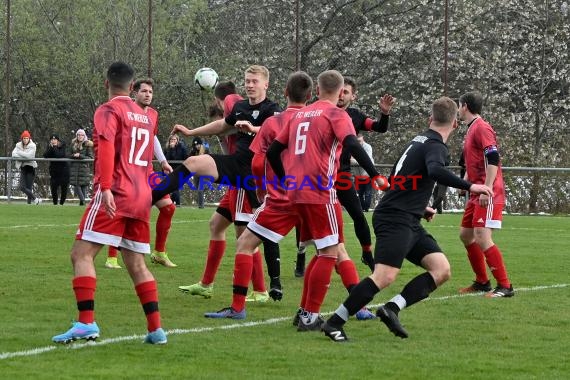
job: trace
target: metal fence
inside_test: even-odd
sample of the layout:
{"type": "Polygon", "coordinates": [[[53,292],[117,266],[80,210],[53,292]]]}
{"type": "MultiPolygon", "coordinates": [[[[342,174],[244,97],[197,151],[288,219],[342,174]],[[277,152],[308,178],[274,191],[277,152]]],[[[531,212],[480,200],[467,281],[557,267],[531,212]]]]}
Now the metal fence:
{"type": "MultiPolygon", "coordinates": [[[[506,213],[526,213],[533,212],[553,214],[570,214],[570,168],[503,167],[503,171],[507,196],[507,203],[505,209],[506,213]]],[[[15,166],[15,159],[8,157],[0,157],[0,201],[15,202],[25,201],[27,197],[19,190],[19,179],[20,173],[15,166]]],[[[49,161],[63,161],[76,162],[76,160],[68,159],[52,159],[36,158],[35,160],[38,164],[34,186],[34,193],[38,196],[45,199],[51,198],[50,190],[49,161]]],[[[446,198],[443,204],[444,210],[463,210],[463,200],[455,189],[448,189],[446,198]]],[[[197,192],[186,186],[181,191],[181,202],[183,206],[198,206],[197,192]]],[[[204,191],[205,203],[210,206],[217,204],[225,191],[216,189],[204,191]]],[[[382,175],[388,176],[393,165],[380,164],[376,167],[382,175]]],[[[67,202],[73,203],[78,201],[71,187],[67,202]]],[[[381,198],[381,192],[376,192],[373,205],[381,198]]],[[[155,169],[160,170],[159,165],[155,162],[155,169]]],[[[458,171],[459,167],[451,167],[451,169],[458,171]]],[[[94,160],[84,160],[90,163],[94,160]]]]}

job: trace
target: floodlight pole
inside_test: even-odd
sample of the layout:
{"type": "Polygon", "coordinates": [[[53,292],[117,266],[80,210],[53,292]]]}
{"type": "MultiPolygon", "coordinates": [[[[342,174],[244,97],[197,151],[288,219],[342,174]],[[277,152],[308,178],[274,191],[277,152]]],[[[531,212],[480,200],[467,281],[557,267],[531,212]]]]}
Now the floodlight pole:
{"type": "Polygon", "coordinates": [[[443,95],[447,97],[448,87],[448,28],[449,24],[448,9],[448,0],[445,0],[444,19],[444,56],[443,79],[443,95]]]}
{"type": "Polygon", "coordinates": [[[300,2],[299,0],[295,0],[295,68],[297,71],[301,70],[300,63],[300,46],[299,42],[300,32],[300,2]]]}
{"type": "Polygon", "coordinates": [[[148,0],[148,47],[147,68],[147,74],[150,79],[152,76],[152,11],[153,13],[152,6],[152,0],[148,0]]]}
{"type": "Polygon", "coordinates": [[[10,124],[11,105],[10,100],[11,96],[10,87],[11,59],[11,0],[6,0],[6,32],[5,55],[5,92],[4,101],[5,105],[4,109],[5,113],[5,134],[4,139],[5,151],[5,155],[8,156],[10,151],[10,132],[9,134],[10,124]]]}

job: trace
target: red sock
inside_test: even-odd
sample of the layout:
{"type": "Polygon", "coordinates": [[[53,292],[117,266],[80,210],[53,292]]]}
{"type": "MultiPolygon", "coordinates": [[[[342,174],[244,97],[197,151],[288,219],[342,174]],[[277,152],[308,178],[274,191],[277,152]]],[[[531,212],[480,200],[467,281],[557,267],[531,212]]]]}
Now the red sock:
{"type": "Polygon", "coordinates": [[[159,252],[166,252],[166,241],[171,227],[172,221],[173,216],[176,209],[175,205],[171,203],[171,204],[164,206],[159,209],[159,213],[156,224],[155,250],[159,252]]]}
{"type": "Polygon", "coordinates": [[[336,262],[336,258],[323,256],[318,256],[313,269],[310,274],[310,277],[308,281],[309,287],[308,289],[305,310],[314,313],[318,313],[326,295],[330,283],[333,270],[336,262]]]}
{"type": "Polygon", "coordinates": [[[135,287],[136,292],[145,313],[147,321],[147,331],[152,332],[161,327],[160,314],[158,306],[158,295],[156,281],[152,280],[138,284],[135,287]]]}
{"type": "Polygon", "coordinates": [[[111,258],[117,258],[118,254],[118,249],[116,247],[110,246],[108,248],[108,257],[111,258]]]}
{"type": "Polygon", "coordinates": [[[251,278],[253,290],[259,292],[265,292],[266,290],[265,280],[264,276],[263,265],[260,251],[259,249],[254,252],[253,257],[253,265],[252,276],[251,278]]]}
{"type": "Polygon", "coordinates": [[[252,276],[253,266],[253,255],[237,253],[235,257],[233,280],[233,295],[231,308],[238,312],[242,311],[245,307],[245,300],[247,293],[249,282],[252,276]]]}
{"type": "Polygon", "coordinates": [[[488,278],[486,270],[485,255],[477,243],[474,242],[467,246],[466,245],[467,254],[472,268],[476,276],[476,281],[479,283],[484,284],[488,282],[488,278]]]}
{"type": "Polygon", "coordinates": [[[371,245],[362,245],[362,251],[365,252],[369,253],[373,252],[371,250],[371,245]]]}
{"type": "Polygon", "coordinates": [[[507,272],[504,263],[502,255],[500,251],[496,245],[491,246],[491,247],[484,251],[484,254],[488,265],[494,277],[497,281],[498,285],[504,288],[510,288],[511,284],[508,278],[507,272]]]}
{"type": "Polygon", "coordinates": [[[338,263],[336,267],[337,271],[340,276],[344,286],[350,294],[351,289],[360,282],[358,273],[355,265],[352,260],[348,259],[338,263]]]}
{"type": "Polygon", "coordinates": [[[202,278],[201,283],[204,285],[208,285],[213,283],[226,249],[226,240],[210,240],[209,245],[206,264],[202,278]]]}
{"type": "Polygon", "coordinates": [[[303,288],[301,298],[300,307],[304,309],[306,304],[307,297],[307,293],[309,286],[309,280],[310,274],[312,271],[317,260],[317,256],[315,254],[307,266],[305,270],[303,282],[303,288]]]}
{"type": "Polygon", "coordinates": [[[96,277],[82,276],[73,278],[72,283],[79,313],[78,321],[85,324],[94,322],[94,295],[96,288],[96,277]]]}

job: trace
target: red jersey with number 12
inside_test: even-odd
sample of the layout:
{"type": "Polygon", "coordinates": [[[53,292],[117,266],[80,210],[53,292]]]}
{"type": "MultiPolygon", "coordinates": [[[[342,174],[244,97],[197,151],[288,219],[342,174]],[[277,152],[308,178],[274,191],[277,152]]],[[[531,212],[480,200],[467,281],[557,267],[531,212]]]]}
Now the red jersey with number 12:
{"type": "Polygon", "coordinates": [[[111,188],[116,206],[116,215],[148,221],[150,217],[151,201],[151,189],[148,183],[148,178],[152,170],[154,138],[157,132],[157,111],[147,113],[127,96],[117,96],[100,106],[95,112],[93,137],[95,158],[94,165],[94,188],[98,189],[101,174],[98,162],[98,145],[100,138],[114,143],[115,150],[114,167],[111,188]]]}
{"type": "MultiPolygon", "coordinates": [[[[496,133],[490,124],[485,121],[479,116],[470,125],[466,135],[463,150],[468,180],[473,183],[478,184],[484,184],[486,177],[487,160],[485,155],[490,151],[498,151],[498,145],[496,137],[496,133]]],[[[498,204],[505,204],[504,184],[500,162],[497,173],[493,186],[493,203],[498,204]]],[[[471,194],[471,198],[478,198],[477,194],[471,194]]]]}
{"type": "Polygon", "coordinates": [[[338,169],[342,143],[348,135],[355,135],[354,127],[350,118],[346,111],[327,101],[320,100],[297,111],[285,128],[281,131],[276,140],[289,147],[282,155],[288,155],[284,166],[288,184],[287,188],[289,200],[295,203],[322,204],[337,204],[336,191],[333,186],[338,169]]]}

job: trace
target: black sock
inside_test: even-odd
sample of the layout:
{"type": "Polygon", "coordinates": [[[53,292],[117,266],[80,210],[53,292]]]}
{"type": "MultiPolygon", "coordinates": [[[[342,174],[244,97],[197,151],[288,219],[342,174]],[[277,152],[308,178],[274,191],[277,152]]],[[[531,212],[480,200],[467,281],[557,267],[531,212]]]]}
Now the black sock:
{"type": "Polygon", "coordinates": [[[430,293],[434,291],[437,287],[434,280],[432,276],[428,271],[417,276],[407,283],[403,289],[401,295],[406,301],[406,308],[428,297],[430,293]]]}
{"type": "Polygon", "coordinates": [[[367,277],[362,280],[355,286],[351,290],[349,295],[343,304],[346,308],[349,314],[350,315],[354,315],[367,304],[372,301],[374,297],[380,290],[373,281],[373,280],[367,277]]]}
{"type": "Polygon", "coordinates": [[[153,205],[161,199],[166,195],[180,189],[181,182],[190,178],[190,171],[185,167],[186,166],[182,164],[166,177],[158,184],[155,185],[152,192],[152,203],[153,205]]]}
{"type": "Polygon", "coordinates": [[[393,311],[397,316],[400,310],[400,309],[396,303],[389,301],[391,302],[387,302],[384,306],[392,311],[393,311]]]}
{"type": "Polygon", "coordinates": [[[263,244],[264,248],[263,251],[268,273],[270,279],[279,279],[280,275],[280,252],[279,245],[271,241],[264,241],[263,244]]]}
{"type": "Polygon", "coordinates": [[[335,327],[341,327],[347,322],[344,320],[339,316],[335,313],[333,313],[333,315],[327,320],[327,324],[328,324],[335,327]]]}

